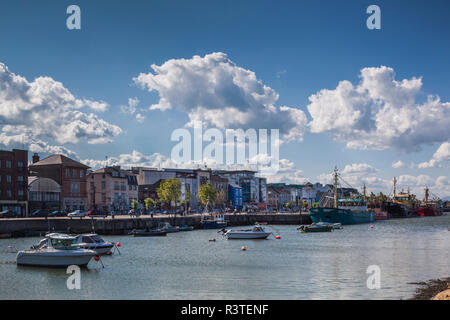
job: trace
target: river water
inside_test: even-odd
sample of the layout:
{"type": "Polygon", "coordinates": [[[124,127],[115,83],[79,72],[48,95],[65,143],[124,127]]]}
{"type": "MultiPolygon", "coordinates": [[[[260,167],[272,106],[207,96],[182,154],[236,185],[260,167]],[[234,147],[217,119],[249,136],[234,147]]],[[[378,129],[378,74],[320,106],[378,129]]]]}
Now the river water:
{"type": "Polygon", "coordinates": [[[278,240],[271,236],[268,240],[225,240],[214,230],[198,230],[168,234],[167,237],[136,238],[128,236],[104,236],[105,239],[121,243],[120,254],[102,257],[104,268],[93,259],[81,273],[81,289],[69,290],[65,284],[69,276],[64,269],[54,269],[16,266],[14,249],[22,250],[38,243],[39,238],[0,239],[0,299],[278,299],[409,299],[414,293],[416,286],[408,283],[450,276],[450,216],[442,216],[380,221],[374,223],[372,229],[369,224],[347,226],[329,233],[301,233],[296,230],[297,226],[270,226],[266,227],[282,237],[278,240]],[[368,289],[366,282],[369,276],[366,272],[369,265],[380,266],[380,289],[368,289]],[[245,244],[247,251],[240,250],[245,244]]]}

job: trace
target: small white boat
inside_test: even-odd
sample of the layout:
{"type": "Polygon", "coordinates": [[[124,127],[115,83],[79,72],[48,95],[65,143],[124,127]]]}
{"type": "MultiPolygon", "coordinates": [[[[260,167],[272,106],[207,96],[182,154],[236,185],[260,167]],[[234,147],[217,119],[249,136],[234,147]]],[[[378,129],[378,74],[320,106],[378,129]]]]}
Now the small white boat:
{"type": "Polygon", "coordinates": [[[263,227],[259,225],[255,225],[252,229],[242,230],[228,230],[224,231],[223,235],[227,237],[227,239],[266,239],[269,235],[273,234],[270,232],[266,232],[263,227]]]}
{"type": "Polygon", "coordinates": [[[331,226],[333,230],[334,229],[342,229],[342,224],[340,223],[334,223],[324,222],[320,221],[320,222],[314,224],[314,223],[311,225],[326,226],[331,226]]]}
{"type": "Polygon", "coordinates": [[[39,245],[33,247],[29,250],[25,250],[17,252],[16,261],[17,265],[37,266],[56,267],[66,267],[71,265],[86,266],[93,257],[97,255],[96,251],[90,250],[82,249],[77,245],[75,237],[64,234],[51,233],[46,235],[46,238],[40,241],[39,245]]]}
{"type": "Polygon", "coordinates": [[[164,232],[171,233],[178,232],[180,231],[178,227],[175,227],[170,224],[171,223],[165,222],[160,222],[158,225],[157,230],[162,231],[166,231],[164,232]]]}
{"type": "Polygon", "coordinates": [[[92,250],[96,251],[98,255],[102,255],[107,253],[111,251],[115,245],[111,242],[107,242],[102,239],[99,235],[94,233],[89,233],[91,234],[83,234],[76,236],[76,242],[79,246],[80,248],[85,249],[92,250]]]}

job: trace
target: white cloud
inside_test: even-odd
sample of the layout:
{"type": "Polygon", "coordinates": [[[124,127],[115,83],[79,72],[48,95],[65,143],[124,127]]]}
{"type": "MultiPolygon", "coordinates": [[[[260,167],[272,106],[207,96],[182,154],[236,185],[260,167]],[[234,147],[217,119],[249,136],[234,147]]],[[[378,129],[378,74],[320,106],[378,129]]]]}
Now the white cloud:
{"type": "Polygon", "coordinates": [[[145,115],[144,117],[141,113],[137,113],[136,115],[136,119],[139,123],[143,123],[145,119],[145,115]]]}
{"type": "Polygon", "coordinates": [[[105,111],[108,105],[102,101],[94,101],[87,99],[77,99],[62,84],[49,77],[39,77],[30,82],[26,79],[9,71],[6,65],[0,62],[0,126],[2,126],[2,132],[0,136],[0,144],[11,146],[14,143],[18,144],[17,137],[21,139],[20,144],[28,143],[28,147],[33,143],[40,145],[43,149],[64,148],[59,146],[51,146],[50,143],[43,141],[52,140],[61,144],[76,143],[82,140],[91,143],[101,143],[108,142],[123,131],[119,127],[111,124],[100,118],[95,114],[82,112],[81,108],[90,108],[96,111],[105,111]]]}
{"type": "Polygon", "coordinates": [[[420,168],[442,167],[445,167],[449,165],[450,159],[450,142],[446,142],[442,144],[441,145],[433,155],[431,160],[427,162],[420,163],[418,166],[420,168]]]}
{"type": "Polygon", "coordinates": [[[125,105],[120,106],[121,112],[130,114],[134,114],[135,113],[137,109],[137,105],[140,103],[139,99],[135,97],[136,98],[130,98],[128,99],[128,103],[125,107],[125,105]]]}
{"type": "Polygon", "coordinates": [[[143,73],[133,79],[137,85],[150,91],[156,91],[160,94],[158,103],[150,106],[151,110],[163,110],[174,109],[186,113],[191,121],[187,125],[192,126],[195,121],[203,121],[206,125],[224,129],[249,128],[256,128],[279,129],[283,139],[302,141],[307,120],[304,112],[296,108],[284,106],[276,108],[275,104],[278,99],[278,93],[257,79],[255,73],[238,66],[228,58],[226,54],[219,52],[203,56],[195,56],[190,59],[172,59],[167,61],[160,66],[152,65],[153,72],[143,73]]]}
{"type": "Polygon", "coordinates": [[[450,102],[441,102],[438,96],[429,96],[425,102],[421,103],[417,101],[422,85],[422,78],[404,79],[400,81],[395,80],[394,69],[383,66],[378,68],[365,68],[361,70],[360,83],[355,85],[346,80],[339,82],[338,86],[333,90],[324,89],[309,97],[310,103],[307,108],[313,120],[308,124],[313,133],[331,132],[336,140],[345,142],[348,148],[381,150],[390,148],[408,151],[419,151],[422,144],[431,144],[446,141],[450,138],[450,128],[448,120],[450,116],[450,102]]]}
{"type": "Polygon", "coordinates": [[[394,168],[401,168],[405,167],[405,163],[403,161],[399,160],[398,161],[393,163],[392,166],[394,168]]]}

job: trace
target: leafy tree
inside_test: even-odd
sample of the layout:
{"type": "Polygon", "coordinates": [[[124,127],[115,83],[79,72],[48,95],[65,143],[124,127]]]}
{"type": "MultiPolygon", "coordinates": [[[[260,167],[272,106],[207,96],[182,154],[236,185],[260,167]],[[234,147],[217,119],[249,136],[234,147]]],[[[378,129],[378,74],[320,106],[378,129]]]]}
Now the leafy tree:
{"type": "Polygon", "coordinates": [[[137,200],[133,200],[132,203],[132,208],[135,212],[138,208],[138,201],[137,200]]]}
{"type": "Polygon", "coordinates": [[[211,183],[208,182],[200,186],[199,193],[199,195],[201,203],[205,205],[212,204],[216,203],[217,197],[217,190],[213,187],[211,183]]]}
{"type": "Polygon", "coordinates": [[[154,207],[157,205],[157,201],[151,198],[146,198],[144,201],[146,211],[149,211],[151,206],[154,207]]]}
{"type": "Polygon", "coordinates": [[[176,204],[180,202],[182,193],[181,192],[181,182],[176,178],[173,178],[162,181],[158,189],[157,190],[157,194],[161,201],[163,201],[170,205],[171,210],[174,214],[174,220],[177,213],[173,210],[173,204],[178,205],[176,204]]]}

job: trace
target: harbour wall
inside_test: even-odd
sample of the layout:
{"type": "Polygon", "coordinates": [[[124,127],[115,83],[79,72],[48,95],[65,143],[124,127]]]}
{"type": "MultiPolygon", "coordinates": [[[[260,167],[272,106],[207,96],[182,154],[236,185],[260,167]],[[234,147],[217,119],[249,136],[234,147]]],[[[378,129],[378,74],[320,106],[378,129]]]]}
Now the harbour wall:
{"type": "MultiPolygon", "coordinates": [[[[0,234],[10,234],[13,236],[36,236],[49,231],[72,233],[82,233],[95,232],[99,234],[126,234],[133,229],[155,228],[161,222],[167,222],[177,226],[186,224],[197,228],[201,228],[200,224],[201,218],[200,214],[193,216],[177,216],[176,218],[165,216],[152,217],[148,216],[132,217],[124,216],[101,218],[103,217],[85,217],[81,218],[77,217],[43,218],[28,218],[6,219],[0,219],[0,234]]],[[[225,215],[228,226],[237,226],[252,225],[257,222],[278,225],[291,225],[310,224],[311,220],[308,214],[278,214],[249,214],[225,215]]]]}

